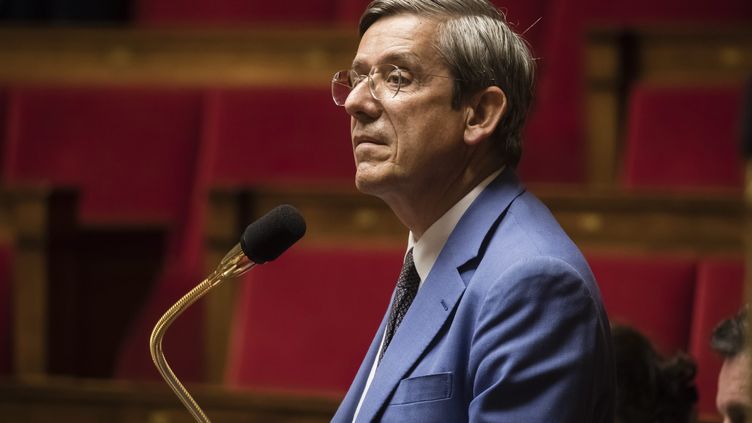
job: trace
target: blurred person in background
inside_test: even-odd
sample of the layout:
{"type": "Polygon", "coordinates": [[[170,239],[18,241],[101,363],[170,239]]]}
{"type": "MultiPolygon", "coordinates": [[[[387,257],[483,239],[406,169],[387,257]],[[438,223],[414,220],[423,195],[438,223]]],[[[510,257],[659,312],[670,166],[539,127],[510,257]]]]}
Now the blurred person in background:
{"type": "Polygon", "coordinates": [[[616,403],[616,423],[692,423],[696,421],[695,405],[698,399],[694,378],[696,373],[696,364],[688,355],[681,353],[667,359],[661,356],[654,348],[650,340],[636,330],[627,326],[615,325],[612,329],[617,386],[616,403]]]}
{"type": "Polygon", "coordinates": [[[717,408],[722,415],[724,423],[744,423],[752,421],[752,395],[750,381],[752,374],[749,367],[752,363],[749,350],[745,340],[747,328],[747,307],[744,307],[737,315],[722,322],[715,328],[711,340],[711,347],[723,357],[724,361],[719,375],[716,402],[717,408]]]}

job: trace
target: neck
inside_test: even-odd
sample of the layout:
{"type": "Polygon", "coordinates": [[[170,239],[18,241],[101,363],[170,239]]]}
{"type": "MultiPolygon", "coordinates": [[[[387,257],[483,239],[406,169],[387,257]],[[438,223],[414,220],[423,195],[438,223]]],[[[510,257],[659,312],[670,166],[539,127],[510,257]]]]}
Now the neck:
{"type": "MultiPolygon", "coordinates": [[[[442,181],[437,181],[430,185],[433,189],[424,189],[419,192],[412,192],[408,190],[388,193],[380,196],[389,206],[398,218],[412,233],[415,241],[419,240],[428,228],[434,223],[459,201],[486,178],[499,168],[489,166],[481,170],[475,171],[468,169],[455,177],[442,181]]],[[[425,184],[419,184],[425,188],[425,184]]]]}

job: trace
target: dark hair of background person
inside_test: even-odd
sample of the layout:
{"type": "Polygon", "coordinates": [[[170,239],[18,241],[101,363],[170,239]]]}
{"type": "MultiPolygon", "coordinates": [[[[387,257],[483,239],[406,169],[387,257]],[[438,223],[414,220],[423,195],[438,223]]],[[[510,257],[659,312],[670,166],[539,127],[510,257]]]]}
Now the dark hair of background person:
{"type": "Polygon", "coordinates": [[[634,329],[626,326],[615,325],[612,330],[617,383],[616,408],[616,423],[683,423],[696,421],[695,405],[698,397],[694,379],[696,372],[696,365],[690,357],[682,353],[667,359],[661,356],[646,337],[634,329]]]}
{"type": "Polygon", "coordinates": [[[714,330],[711,339],[711,345],[712,349],[720,354],[725,358],[732,358],[741,352],[745,345],[746,319],[747,309],[746,307],[741,310],[733,317],[722,321],[714,330]]]}

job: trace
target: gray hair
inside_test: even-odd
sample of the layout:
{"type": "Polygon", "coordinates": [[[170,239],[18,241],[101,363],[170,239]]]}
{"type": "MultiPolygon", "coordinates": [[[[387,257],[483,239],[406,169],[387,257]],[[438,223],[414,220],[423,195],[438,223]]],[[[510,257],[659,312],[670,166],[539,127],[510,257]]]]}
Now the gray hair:
{"type": "Polygon", "coordinates": [[[745,334],[747,325],[746,322],[747,309],[745,306],[737,315],[722,322],[713,330],[711,341],[711,347],[725,358],[732,358],[741,353],[745,346],[745,334]]]}
{"type": "Polygon", "coordinates": [[[401,14],[410,14],[425,16],[438,22],[436,48],[456,79],[451,107],[458,108],[474,94],[490,86],[499,86],[507,96],[507,112],[493,134],[491,138],[501,145],[500,151],[506,164],[514,167],[518,164],[521,154],[522,129],[533,97],[535,64],[527,44],[523,38],[511,30],[503,14],[486,0],[373,0],[361,17],[359,31],[361,37],[374,22],[383,17],[401,14]]]}

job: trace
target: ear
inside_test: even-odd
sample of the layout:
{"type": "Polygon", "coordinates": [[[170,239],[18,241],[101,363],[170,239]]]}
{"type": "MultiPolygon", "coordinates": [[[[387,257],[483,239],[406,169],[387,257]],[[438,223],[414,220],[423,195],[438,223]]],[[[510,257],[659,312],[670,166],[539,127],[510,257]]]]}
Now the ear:
{"type": "Polygon", "coordinates": [[[464,139],[467,144],[472,145],[477,145],[489,137],[493,133],[507,109],[507,101],[505,93],[498,86],[491,86],[476,94],[467,106],[466,124],[464,134],[464,139]]]}

